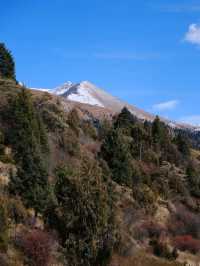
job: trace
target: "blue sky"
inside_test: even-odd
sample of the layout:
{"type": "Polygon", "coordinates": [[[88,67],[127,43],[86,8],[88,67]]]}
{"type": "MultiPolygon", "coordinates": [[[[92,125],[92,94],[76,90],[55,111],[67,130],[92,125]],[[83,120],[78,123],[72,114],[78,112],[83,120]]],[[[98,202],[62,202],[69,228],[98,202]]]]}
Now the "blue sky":
{"type": "Polygon", "coordinates": [[[69,80],[76,82],[83,80],[88,80],[105,89],[112,94],[148,111],[174,119],[200,124],[200,2],[189,0],[136,0],[21,0],[1,1],[0,32],[0,41],[5,42],[15,57],[17,70],[17,79],[32,87],[52,88],[69,80]]]}

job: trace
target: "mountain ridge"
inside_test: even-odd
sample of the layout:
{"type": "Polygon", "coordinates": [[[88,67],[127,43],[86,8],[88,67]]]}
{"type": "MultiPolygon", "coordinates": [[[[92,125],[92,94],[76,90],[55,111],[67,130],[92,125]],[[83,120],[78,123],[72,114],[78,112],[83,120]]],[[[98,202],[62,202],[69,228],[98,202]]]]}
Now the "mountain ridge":
{"type": "MultiPolygon", "coordinates": [[[[156,115],[154,115],[137,107],[126,102],[108,93],[104,90],[98,87],[89,81],[85,80],[77,83],[75,83],[68,81],[59,86],[52,89],[32,88],[34,90],[45,91],[52,94],[56,95],[68,100],[79,103],[86,104],[97,107],[109,109],[115,113],[119,113],[123,107],[127,107],[131,113],[141,120],[147,120],[151,122],[155,119],[156,115]]],[[[161,119],[168,125],[173,128],[188,129],[194,131],[200,131],[200,127],[194,126],[189,124],[176,122],[162,117],[161,119]]]]}

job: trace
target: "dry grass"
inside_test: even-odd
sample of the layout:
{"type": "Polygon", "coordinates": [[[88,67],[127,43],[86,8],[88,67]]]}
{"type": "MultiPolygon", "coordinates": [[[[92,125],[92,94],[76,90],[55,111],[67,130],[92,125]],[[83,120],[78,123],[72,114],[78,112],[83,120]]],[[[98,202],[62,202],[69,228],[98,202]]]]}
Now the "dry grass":
{"type": "Polygon", "coordinates": [[[197,159],[199,159],[200,157],[200,151],[198,150],[192,149],[191,152],[192,156],[197,159]]]}
{"type": "Polygon", "coordinates": [[[155,257],[151,255],[144,252],[140,252],[134,256],[130,257],[124,257],[116,256],[118,255],[113,256],[112,262],[111,262],[110,266],[183,266],[184,264],[174,261],[169,261],[155,257]]]}

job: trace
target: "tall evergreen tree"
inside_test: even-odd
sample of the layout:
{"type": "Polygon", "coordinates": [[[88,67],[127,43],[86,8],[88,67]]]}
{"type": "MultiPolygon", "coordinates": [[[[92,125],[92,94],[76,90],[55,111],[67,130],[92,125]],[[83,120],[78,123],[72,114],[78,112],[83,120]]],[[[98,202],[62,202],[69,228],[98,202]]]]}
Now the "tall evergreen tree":
{"type": "Polygon", "coordinates": [[[160,119],[157,115],[154,121],[153,120],[152,129],[152,134],[154,143],[157,144],[161,142],[163,138],[164,125],[163,124],[160,120],[160,119]]]}
{"type": "Polygon", "coordinates": [[[3,43],[0,43],[0,78],[6,78],[15,80],[15,63],[11,53],[5,46],[3,43]]]}
{"type": "Polygon", "coordinates": [[[175,139],[175,144],[177,145],[178,149],[186,159],[188,157],[190,156],[190,144],[188,138],[179,132],[175,139]]]}
{"type": "Polygon", "coordinates": [[[43,152],[42,148],[44,136],[44,131],[45,130],[41,129],[42,125],[35,112],[32,102],[30,94],[26,89],[22,89],[19,93],[14,101],[11,105],[10,116],[10,121],[12,128],[9,132],[10,132],[9,139],[14,150],[15,154],[15,159],[17,163],[17,175],[11,178],[10,186],[10,190],[12,193],[20,195],[24,200],[28,207],[34,207],[37,212],[40,212],[44,206],[44,202],[46,197],[47,189],[47,171],[44,164],[44,158],[42,158],[43,152]]]}
{"type": "Polygon", "coordinates": [[[101,154],[103,158],[107,163],[110,169],[111,169],[112,175],[113,180],[120,184],[132,185],[133,171],[132,159],[131,157],[129,144],[126,140],[126,137],[122,134],[120,129],[116,130],[117,129],[113,129],[106,137],[101,149],[101,154]]]}
{"type": "Polygon", "coordinates": [[[48,210],[45,216],[50,227],[56,229],[61,237],[65,252],[64,253],[67,261],[67,265],[76,266],[87,266],[100,265],[98,266],[108,265],[108,262],[113,246],[115,240],[113,214],[112,210],[114,207],[112,201],[112,196],[108,192],[108,183],[104,183],[102,179],[102,172],[97,163],[89,158],[85,157],[80,163],[80,165],[73,169],[68,168],[61,168],[57,169],[57,181],[55,185],[55,194],[57,202],[57,206],[48,210]]]}
{"type": "Polygon", "coordinates": [[[138,124],[137,124],[132,128],[131,135],[133,139],[131,147],[132,145],[132,147],[131,151],[133,156],[140,160],[142,160],[144,150],[145,150],[148,148],[150,141],[149,137],[146,131],[142,125],[138,124]]]}
{"type": "Polygon", "coordinates": [[[136,123],[137,119],[128,109],[127,107],[124,107],[121,112],[117,117],[114,123],[114,127],[117,129],[118,128],[125,129],[123,130],[127,133],[131,133],[129,132],[132,126],[136,123]]]}

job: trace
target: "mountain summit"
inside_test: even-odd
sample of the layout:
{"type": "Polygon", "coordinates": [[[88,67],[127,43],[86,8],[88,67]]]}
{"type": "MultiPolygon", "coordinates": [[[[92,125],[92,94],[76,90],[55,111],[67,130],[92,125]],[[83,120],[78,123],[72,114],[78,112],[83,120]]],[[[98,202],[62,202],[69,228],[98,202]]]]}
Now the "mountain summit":
{"type": "Polygon", "coordinates": [[[121,111],[121,109],[125,106],[136,116],[140,119],[144,120],[148,120],[152,121],[154,118],[154,116],[146,112],[115,97],[111,95],[102,89],[99,88],[95,85],[88,81],[83,81],[79,83],[73,83],[69,81],[53,89],[38,89],[36,90],[46,91],[53,94],[60,96],[68,100],[80,103],[87,104],[98,107],[105,108],[117,113],[121,111]]]}

